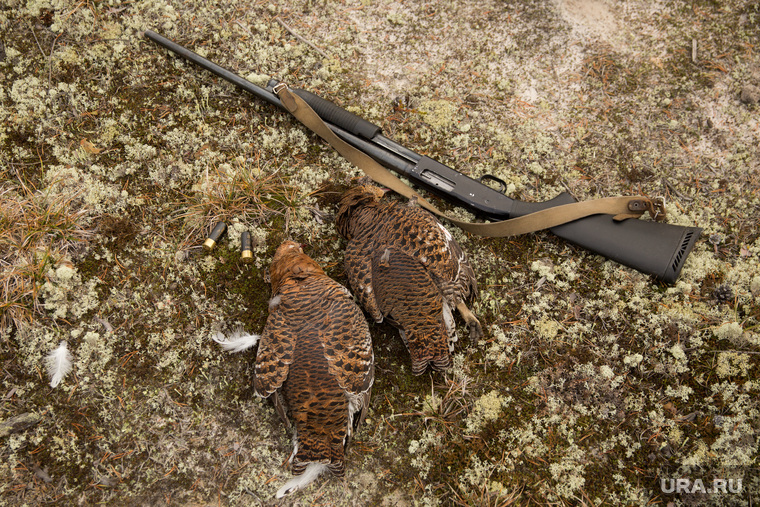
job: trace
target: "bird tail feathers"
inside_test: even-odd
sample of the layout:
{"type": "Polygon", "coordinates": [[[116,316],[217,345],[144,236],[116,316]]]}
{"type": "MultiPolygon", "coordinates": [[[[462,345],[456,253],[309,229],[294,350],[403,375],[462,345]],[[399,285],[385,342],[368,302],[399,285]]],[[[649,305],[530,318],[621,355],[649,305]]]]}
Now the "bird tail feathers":
{"type": "Polygon", "coordinates": [[[416,376],[423,374],[429,365],[434,370],[445,370],[451,367],[452,363],[452,358],[449,346],[446,342],[444,336],[441,336],[445,330],[441,331],[428,334],[421,334],[414,331],[406,332],[407,340],[406,344],[412,360],[412,374],[416,376]]]}

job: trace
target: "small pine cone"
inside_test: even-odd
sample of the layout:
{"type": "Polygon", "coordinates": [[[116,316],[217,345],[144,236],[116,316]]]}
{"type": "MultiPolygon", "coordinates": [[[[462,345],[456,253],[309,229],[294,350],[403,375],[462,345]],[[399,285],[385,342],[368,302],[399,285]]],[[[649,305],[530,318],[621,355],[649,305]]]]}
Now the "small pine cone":
{"type": "Polygon", "coordinates": [[[713,295],[716,299],[719,304],[727,303],[733,300],[734,296],[733,291],[731,287],[727,285],[722,285],[713,290],[713,295]]]}

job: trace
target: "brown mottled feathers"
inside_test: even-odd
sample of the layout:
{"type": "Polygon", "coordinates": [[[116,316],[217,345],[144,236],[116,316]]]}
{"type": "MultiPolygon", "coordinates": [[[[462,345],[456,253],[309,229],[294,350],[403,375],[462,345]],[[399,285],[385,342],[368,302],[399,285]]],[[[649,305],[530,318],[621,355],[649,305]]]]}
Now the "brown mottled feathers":
{"type": "Polygon", "coordinates": [[[457,339],[453,315],[454,308],[458,309],[468,324],[471,336],[476,339],[482,335],[482,327],[465,304],[477,296],[477,285],[474,272],[461,248],[450,234],[434,216],[417,206],[383,200],[384,192],[377,187],[365,185],[348,190],[342,197],[336,221],[339,233],[348,240],[345,257],[347,275],[355,295],[369,315],[379,322],[386,319],[399,328],[412,358],[412,372],[418,374],[423,373],[429,364],[434,370],[450,367],[453,344],[457,339]]]}
{"type": "Polygon", "coordinates": [[[417,375],[423,373],[429,363],[436,369],[444,369],[451,366],[449,344],[450,334],[442,318],[440,310],[444,304],[442,295],[429,274],[421,263],[405,253],[386,248],[373,253],[371,267],[375,301],[387,320],[401,330],[402,337],[412,358],[413,373],[417,375]]]}
{"type": "Polygon", "coordinates": [[[270,270],[273,297],[270,301],[270,313],[259,344],[256,362],[254,388],[259,395],[266,397],[271,395],[281,417],[289,424],[289,419],[295,426],[296,434],[292,473],[299,474],[312,462],[325,464],[337,477],[344,474],[344,450],[367,407],[374,378],[374,360],[368,326],[361,311],[345,288],[325,275],[317,263],[303,253],[299,244],[285,241],[276,251],[270,270]]]}

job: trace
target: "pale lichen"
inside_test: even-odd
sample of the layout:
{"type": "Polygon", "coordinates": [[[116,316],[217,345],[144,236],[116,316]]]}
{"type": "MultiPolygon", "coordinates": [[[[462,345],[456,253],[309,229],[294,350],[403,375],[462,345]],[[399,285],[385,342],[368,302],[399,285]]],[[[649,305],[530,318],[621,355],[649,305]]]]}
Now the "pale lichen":
{"type": "Polygon", "coordinates": [[[500,417],[504,408],[513,400],[510,396],[504,396],[496,390],[492,390],[479,398],[474,403],[472,409],[465,421],[465,431],[469,434],[473,435],[479,433],[487,424],[496,420],[500,417]]]}
{"type": "MultiPolygon", "coordinates": [[[[9,412],[33,411],[45,414],[45,423],[2,440],[0,495],[6,501],[48,502],[123,503],[271,503],[277,482],[288,478],[289,437],[270,404],[252,396],[250,381],[252,356],[226,357],[207,342],[213,326],[262,327],[269,296],[264,274],[274,244],[288,236],[300,241],[336,278],[342,278],[342,242],[331,220],[339,190],[361,173],[287,115],[157,47],[140,34],[148,27],[263,85],[270,75],[327,97],[381,126],[387,136],[476,178],[488,173],[505,180],[509,197],[540,202],[568,190],[578,199],[632,193],[667,196],[668,224],[704,227],[703,235],[672,288],[544,232],[514,238],[484,239],[451,229],[475,266],[481,293],[473,307],[486,331],[477,347],[461,337],[451,372],[411,378],[399,338],[386,324],[374,325],[377,376],[369,419],[349,449],[346,480],[327,478],[285,503],[380,504],[388,497],[422,505],[508,503],[512,491],[520,503],[578,503],[640,505],[681,501],[660,492],[657,475],[696,478],[731,470],[757,490],[758,303],[760,296],[756,105],[741,103],[740,88],[757,80],[756,7],[739,2],[691,5],[632,2],[623,11],[608,2],[460,2],[431,4],[290,2],[207,4],[169,0],[72,4],[56,0],[11,1],[0,13],[0,146],[0,175],[22,200],[26,188],[63,197],[71,211],[87,209],[78,224],[96,230],[88,243],[70,247],[65,268],[56,252],[30,254],[13,266],[35,281],[38,298],[16,300],[35,311],[32,323],[0,331],[5,347],[3,391],[9,412]],[[252,183],[273,175],[272,213],[251,212],[252,201],[216,200],[211,191],[229,189],[241,174],[252,183]],[[46,387],[43,356],[64,339],[75,352],[75,371],[51,394],[46,387]],[[216,220],[228,221],[228,234],[211,254],[200,253],[203,236],[216,220]],[[239,235],[248,229],[254,238],[255,264],[239,263],[239,235]],[[716,288],[728,287],[731,299],[716,299],[716,288]],[[282,23],[320,49],[298,40],[282,23]]],[[[704,502],[731,504],[738,497],[714,495],[704,502]]],[[[453,216],[476,220],[467,210],[451,209],[453,216]]]]}

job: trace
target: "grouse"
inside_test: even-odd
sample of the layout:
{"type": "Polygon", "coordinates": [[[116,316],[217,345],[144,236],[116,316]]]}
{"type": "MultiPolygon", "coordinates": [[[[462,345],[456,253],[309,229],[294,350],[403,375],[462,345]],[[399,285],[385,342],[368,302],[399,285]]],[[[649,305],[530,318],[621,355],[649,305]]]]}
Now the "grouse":
{"type": "Polygon", "coordinates": [[[287,240],[278,247],[270,267],[272,294],[269,304],[269,315],[261,335],[238,336],[229,341],[217,336],[216,340],[227,350],[239,351],[258,343],[255,371],[254,387],[257,394],[266,398],[271,398],[280,417],[289,428],[294,423],[294,448],[290,458],[293,473],[297,475],[277,492],[278,499],[306,486],[327,469],[338,477],[345,475],[344,453],[368,406],[374,378],[374,358],[368,324],[362,312],[347,289],[327,276],[317,263],[303,252],[300,244],[287,240]]]}
{"type": "Polygon", "coordinates": [[[429,367],[439,370],[451,367],[451,353],[457,337],[453,313],[454,307],[459,311],[469,328],[471,338],[475,340],[482,336],[482,328],[478,320],[466,305],[477,296],[477,284],[474,272],[465,254],[447,229],[431,214],[418,206],[412,201],[408,204],[384,199],[385,193],[382,189],[369,185],[362,185],[347,190],[341,198],[336,219],[337,231],[348,241],[345,253],[345,267],[350,285],[360,303],[371,317],[378,322],[386,320],[399,329],[402,338],[411,355],[413,375],[420,375],[429,367]]]}

